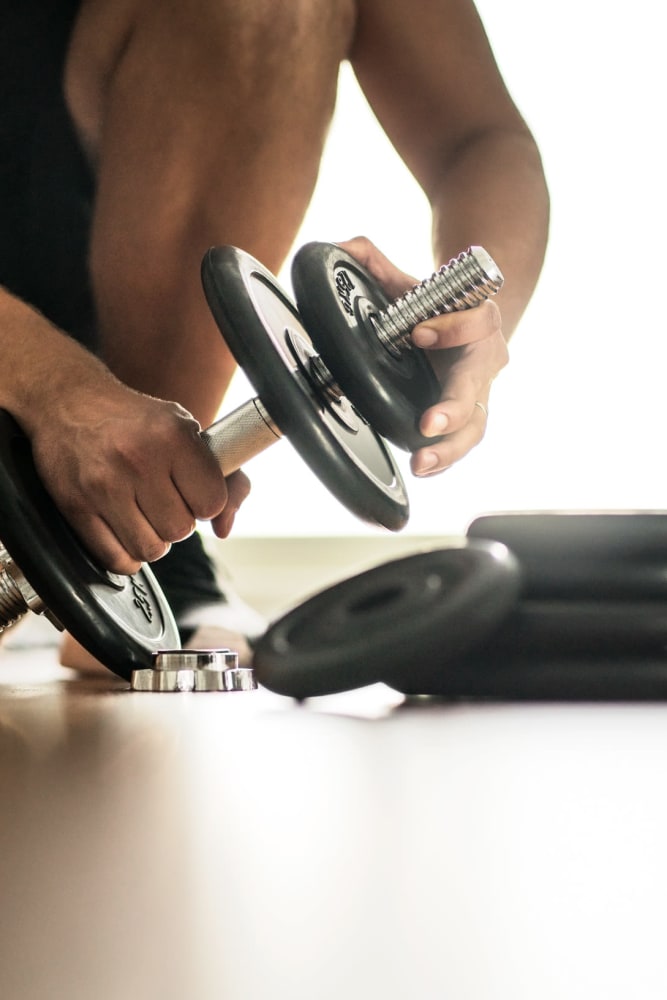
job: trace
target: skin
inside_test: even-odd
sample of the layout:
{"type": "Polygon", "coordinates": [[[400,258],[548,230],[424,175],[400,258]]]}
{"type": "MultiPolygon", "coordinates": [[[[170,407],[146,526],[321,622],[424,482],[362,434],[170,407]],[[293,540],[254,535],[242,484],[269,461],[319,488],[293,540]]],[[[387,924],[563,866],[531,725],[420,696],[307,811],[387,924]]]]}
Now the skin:
{"type": "MultiPolygon", "coordinates": [[[[413,340],[427,349],[443,384],[441,400],[422,415],[421,431],[428,436],[448,433],[444,440],[411,456],[416,475],[430,475],[455,463],[482,439],[487,419],[475,402],[487,403],[492,380],[507,362],[507,341],[528,302],[541,267],[547,235],[548,198],[539,154],[533,139],[504,86],[474,7],[466,0],[292,0],[279,4],[270,0],[87,0],[80,11],[66,61],[65,98],[98,182],[89,258],[104,359],[94,358],[28,306],[0,289],[0,343],[6,376],[0,375],[0,405],[12,412],[31,439],[39,474],[67,519],[100,562],[115,573],[132,573],[192,531],[197,519],[210,519],[217,534],[225,538],[250,485],[242,472],[225,479],[197,433],[217,416],[235,364],[209,313],[200,287],[199,266],[207,246],[228,243],[241,246],[277,273],[291,247],[311,197],[334,105],[339,64],[349,58],[374,112],[432,204],[434,265],[442,264],[473,243],[487,248],[507,279],[497,300],[463,313],[446,315],[414,329],[413,340]],[[448,348],[462,346],[454,364],[448,348]]],[[[358,237],[344,245],[379,278],[393,297],[415,283],[366,240],[358,237]]]]}

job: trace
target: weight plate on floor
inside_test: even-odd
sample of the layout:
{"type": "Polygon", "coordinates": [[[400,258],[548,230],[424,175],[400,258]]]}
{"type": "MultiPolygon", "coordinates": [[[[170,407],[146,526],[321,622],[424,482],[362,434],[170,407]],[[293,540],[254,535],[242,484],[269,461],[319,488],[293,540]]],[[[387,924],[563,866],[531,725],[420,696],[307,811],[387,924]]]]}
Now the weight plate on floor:
{"type": "Polygon", "coordinates": [[[569,600],[543,599],[539,600],[523,598],[496,631],[493,640],[494,653],[503,656],[507,651],[513,655],[518,653],[537,662],[544,652],[599,657],[617,656],[621,652],[640,655],[647,653],[659,654],[667,650],[667,605],[664,600],[607,599],[592,595],[585,599],[569,600]]]}
{"type": "Polygon", "coordinates": [[[146,566],[130,577],[107,573],[95,563],[75,537],[44,488],[36,472],[28,439],[8,413],[0,410],[0,535],[5,548],[32,588],[60,624],[95,657],[116,674],[129,680],[133,670],[150,667],[154,651],[180,646],[179,635],[170,608],[150,569],[146,566]]]}
{"type": "Polygon", "coordinates": [[[585,600],[519,600],[495,631],[461,657],[448,660],[435,658],[422,672],[417,686],[407,674],[395,686],[404,693],[455,698],[527,699],[532,698],[575,700],[586,698],[608,700],[629,697],[638,698],[667,697],[667,609],[663,601],[606,600],[589,598],[585,600]]]}
{"type": "Polygon", "coordinates": [[[287,437],[322,482],[341,503],[362,519],[398,531],[408,522],[409,508],[405,485],[392,455],[374,429],[358,413],[352,417],[346,396],[335,401],[335,394],[305,331],[297,308],[267,269],[247,253],[233,247],[217,247],[207,251],[202,266],[202,278],[209,305],[222,334],[278,430],[287,437]]]}
{"type": "Polygon", "coordinates": [[[334,244],[312,242],[301,248],[293,258],[292,279],[297,305],[306,329],[328,368],[355,406],[381,435],[399,447],[411,452],[441,439],[423,437],[418,428],[422,413],[439,399],[441,387],[425,353],[416,347],[405,348],[398,355],[384,346],[372,325],[371,317],[390,302],[377,280],[354,258],[334,244]]]}
{"type": "Polygon", "coordinates": [[[470,525],[466,534],[471,538],[496,540],[504,544],[517,556],[522,568],[522,596],[532,599],[604,600],[619,599],[646,600],[667,598],[667,513],[654,511],[618,512],[543,511],[489,514],[478,517],[470,525]]]}
{"type": "Polygon", "coordinates": [[[499,654],[487,643],[442,670],[432,690],[410,691],[405,689],[406,694],[428,694],[452,700],[539,701],[581,702],[654,701],[667,699],[667,655],[621,652],[604,656],[543,650],[539,657],[527,657],[518,650],[499,654]]]}
{"type": "Polygon", "coordinates": [[[516,561],[503,545],[473,542],[458,548],[441,549],[408,556],[376,567],[333,586],[316,595],[273,624],[256,645],[253,663],[259,682],[275,692],[299,698],[335,693],[381,681],[399,689],[418,690],[426,677],[479,642],[498,626],[515,602],[519,586],[519,570],[516,561]]]}

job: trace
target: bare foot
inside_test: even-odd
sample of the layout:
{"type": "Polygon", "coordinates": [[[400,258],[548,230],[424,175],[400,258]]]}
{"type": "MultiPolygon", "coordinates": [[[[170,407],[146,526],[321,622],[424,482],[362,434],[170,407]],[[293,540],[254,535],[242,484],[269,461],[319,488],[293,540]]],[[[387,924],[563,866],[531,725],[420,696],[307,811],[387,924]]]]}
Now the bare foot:
{"type": "Polygon", "coordinates": [[[107,668],[74,639],[70,634],[65,632],[60,645],[59,656],[59,665],[84,673],[92,673],[97,674],[106,672],[107,668]]]}

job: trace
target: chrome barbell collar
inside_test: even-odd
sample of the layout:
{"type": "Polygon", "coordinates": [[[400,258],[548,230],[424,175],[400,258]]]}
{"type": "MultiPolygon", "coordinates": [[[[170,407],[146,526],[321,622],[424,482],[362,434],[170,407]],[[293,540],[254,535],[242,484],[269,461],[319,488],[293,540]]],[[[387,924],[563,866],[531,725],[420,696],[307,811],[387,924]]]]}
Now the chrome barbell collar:
{"type": "Polygon", "coordinates": [[[218,692],[251,691],[257,688],[253,670],[238,666],[238,652],[225,649],[193,649],[163,650],[153,653],[153,667],[133,671],[131,681],[132,690],[147,692],[218,692]]]}
{"type": "Polygon", "coordinates": [[[30,611],[38,615],[44,615],[59,631],[63,631],[63,627],[34,590],[1,541],[0,542],[0,633],[9,627],[17,623],[30,611]]]}

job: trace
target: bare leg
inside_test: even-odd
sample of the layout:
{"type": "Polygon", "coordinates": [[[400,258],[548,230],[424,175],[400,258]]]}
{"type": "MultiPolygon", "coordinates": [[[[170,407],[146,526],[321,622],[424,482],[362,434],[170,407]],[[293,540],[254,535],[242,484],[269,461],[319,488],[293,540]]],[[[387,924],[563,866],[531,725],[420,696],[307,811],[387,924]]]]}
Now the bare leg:
{"type": "Polygon", "coordinates": [[[211,244],[230,243],[243,247],[277,271],[294,238],[311,195],[334,102],[338,67],[347,43],[349,19],[324,2],[277,5],[266,0],[246,5],[223,2],[146,0],[119,6],[109,0],[93,0],[84,7],[70,46],[66,79],[67,101],[96,173],[97,187],[90,260],[104,359],[123,382],[148,394],[180,402],[206,426],[215,418],[235,365],[210,315],[201,290],[199,271],[202,255],[211,244]]]}

